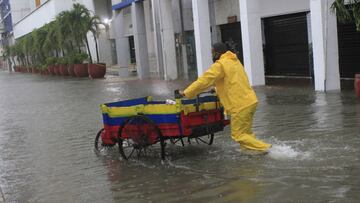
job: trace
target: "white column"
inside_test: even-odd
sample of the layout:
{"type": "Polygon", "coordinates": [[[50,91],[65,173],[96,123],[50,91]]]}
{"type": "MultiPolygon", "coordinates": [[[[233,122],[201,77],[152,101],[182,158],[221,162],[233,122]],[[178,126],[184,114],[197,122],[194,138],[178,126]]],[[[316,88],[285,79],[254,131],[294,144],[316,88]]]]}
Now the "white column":
{"type": "Polygon", "coordinates": [[[209,14],[210,18],[211,32],[211,40],[213,45],[215,43],[221,41],[221,38],[219,30],[219,26],[216,25],[216,17],[215,6],[215,2],[212,0],[210,0],[209,5],[209,14]]]}
{"type": "Polygon", "coordinates": [[[133,31],[135,48],[136,58],[136,66],[138,75],[140,79],[142,79],[150,77],[149,64],[148,56],[147,39],[146,32],[145,19],[143,2],[138,2],[140,3],[133,3],[131,7],[132,11],[132,15],[133,31]]]}
{"type": "Polygon", "coordinates": [[[119,11],[114,11],[114,16],[115,16],[112,21],[112,26],[114,30],[115,36],[116,48],[118,65],[119,65],[121,69],[125,69],[124,72],[125,74],[127,71],[127,69],[130,62],[130,51],[128,37],[124,36],[125,27],[124,26],[124,18],[123,11],[117,12],[119,11]]]}
{"type": "Polygon", "coordinates": [[[173,80],[178,78],[178,73],[177,69],[176,56],[175,42],[174,29],[172,15],[172,11],[171,0],[160,0],[159,3],[160,25],[161,35],[162,53],[163,57],[164,75],[165,80],[173,80]]]}
{"type": "Polygon", "coordinates": [[[311,22],[312,35],[313,43],[313,50],[315,85],[315,90],[319,91],[340,90],[340,80],[338,54],[337,20],[335,15],[330,10],[330,5],[335,0],[310,0],[311,22]]]}
{"type": "MultiPolygon", "coordinates": [[[[92,56],[91,58],[94,64],[95,62],[96,64],[96,46],[95,42],[93,38],[93,34],[90,32],[88,32],[86,36],[87,36],[87,38],[91,55],[92,56]]],[[[89,9],[92,14],[96,14],[95,10],[95,6],[93,0],[82,0],[82,4],[85,5],[86,8],[89,9]]],[[[58,3],[63,6],[63,5],[67,4],[65,2],[69,3],[69,1],[59,1],[55,2],[58,3]]],[[[98,42],[98,46],[99,48],[99,44],[98,42]]]]}
{"type": "Polygon", "coordinates": [[[244,67],[248,75],[251,85],[254,86],[265,85],[264,63],[263,50],[261,20],[260,15],[258,9],[259,0],[239,0],[240,10],[240,16],[242,36],[243,51],[244,59],[244,67]]]}
{"type": "Polygon", "coordinates": [[[154,34],[153,19],[151,9],[151,1],[144,1],[144,8],[145,20],[146,30],[147,42],[149,66],[150,75],[152,76],[153,75],[158,77],[159,76],[159,72],[157,68],[157,64],[156,57],[154,38],[153,39],[154,34]]]}
{"type": "Polygon", "coordinates": [[[199,76],[203,74],[210,66],[212,64],[211,47],[211,38],[210,25],[209,8],[209,4],[208,0],[192,0],[193,15],[194,23],[194,30],[196,49],[197,68],[199,76]]]}
{"type": "Polygon", "coordinates": [[[160,78],[164,78],[165,76],[163,61],[162,42],[161,38],[160,23],[160,17],[159,12],[160,8],[159,4],[159,0],[151,0],[152,6],[152,11],[153,25],[154,31],[153,36],[154,42],[154,46],[156,57],[157,71],[160,78]]]}

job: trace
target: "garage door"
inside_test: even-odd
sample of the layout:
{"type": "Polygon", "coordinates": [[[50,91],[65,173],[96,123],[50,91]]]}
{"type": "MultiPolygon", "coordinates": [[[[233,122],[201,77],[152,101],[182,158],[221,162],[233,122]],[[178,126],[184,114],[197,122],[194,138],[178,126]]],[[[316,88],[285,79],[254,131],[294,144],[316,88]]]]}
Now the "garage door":
{"type": "Polygon", "coordinates": [[[340,76],[343,78],[354,78],[354,73],[360,73],[360,32],[356,32],[355,24],[346,24],[338,23],[338,36],[339,56],[339,60],[340,76]]]}
{"type": "Polygon", "coordinates": [[[307,20],[306,13],[298,13],[296,14],[286,15],[268,18],[263,19],[265,36],[265,74],[268,75],[295,76],[310,76],[311,71],[309,70],[310,66],[309,59],[308,30],[307,32],[307,20]]]}

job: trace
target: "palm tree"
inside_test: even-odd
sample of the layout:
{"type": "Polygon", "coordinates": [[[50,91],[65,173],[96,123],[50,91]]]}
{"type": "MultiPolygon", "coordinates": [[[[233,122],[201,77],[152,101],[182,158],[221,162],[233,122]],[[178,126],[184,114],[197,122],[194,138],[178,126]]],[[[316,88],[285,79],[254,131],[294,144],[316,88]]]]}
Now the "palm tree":
{"type": "Polygon", "coordinates": [[[335,0],[331,6],[331,10],[336,13],[338,20],[343,23],[351,22],[355,22],[357,32],[358,31],[360,31],[360,0],[335,0]]]}
{"type": "Polygon", "coordinates": [[[4,49],[3,55],[4,61],[8,61],[9,67],[10,72],[12,67],[11,54],[11,47],[9,46],[5,46],[4,49]]]}
{"type": "Polygon", "coordinates": [[[15,57],[16,57],[15,45],[13,45],[9,47],[9,55],[11,59],[13,64],[14,64],[15,67],[16,65],[15,57]]]}
{"type": "Polygon", "coordinates": [[[98,62],[99,64],[99,56],[98,45],[97,38],[99,35],[99,25],[103,25],[103,24],[98,16],[90,16],[88,19],[87,25],[90,32],[92,33],[95,45],[96,53],[97,64],[98,62]]]}
{"type": "Polygon", "coordinates": [[[70,11],[71,15],[71,21],[73,22],[71,26],[71,29],[74,35],[74,38],[76,42],[83,42],[85,41],[86,46],[89,56],[90,62],[92,62],[92,58],[88,40],[87,38],[87,34],[89,30],[88,25],[88,20],[90,17],[90,11],[83,5],[77,3],[73,5],[73,9],[70,11]]]}
{"type": "Polygon", "coordinates": [[[58,23],[57,21],[53,21],[45,26],[47,30],[47,34],[44,41],[42,48],[46,57],[50,57],[54,56],[58,57],[59,55],[59,53],[58,53],[60,49],[59,45],[61,44],[57,33],[58,31],[58,23]]]}
{"type": "Polygon", "coordinates": [[[87,33],[90,32],[92,33],[95,44],[97,64],[99,61],[99,54],[98,47],[97,38],[99,34],[99,25],[103,24],[98,16],[94,15],[91,14],[91,11],[84,6],[80,4],[74,4],[72,10],[70,11],[73,15],[73,23],[74,21],[73,28],[74,32],[77,31],[78,35],[77,40],[78,42],[81,38],[82,39],[84,40],[88,51],[90,61],[92,64],[92,58],[89,46],[88,38],[87,37],[87,33]]]}
{"type": "Polygon", "coordinates": [[[46,26],[43,26],[43,27],[33,31],[32,34],[33,39],[34,41],[32,50],[34,54],[34,63],[37,65],[44,64],[45,60],[45,55],[44,51],[43,46],[45,42],[47,34],[48,31],[46,26]]]}
{"type": "MultiPolygon", "coordinates": [[[[22,40],[21,38],[20,40],[16,42],[16,43],[13,47],[12,52],[12,56],[17,62],[23,66],[27,65],[26,64],[25,54],[23,50],[24,42],[23,38],[22,40]]],[[[16,64],[15,61],[14,59],[14,63],[16,64]]]]}
{"type": "Polygon", "coordinates": [[[25,56],[26,65],[29,66],[31,65],[32,61],[32,55],[33,57],[32,50],[33,38],[30,32],[29,34],[28,34],[22,38],[23,42],[22,50],[25,56]]]}
{"type": "Polygon", "coordinates": [[[56,24],[57,30],[56,35],[58,42],[58,46],[61,50],[63,56],[71,52],[74,52],[74,44],[77,45],[78,51],[80,52],[81,50],[82,40],[78,38],[78,37],[74,31],[73,27],[75,22],[73,17],[73,13],[70,11],[62,11],[56,18],[56,24]]]}

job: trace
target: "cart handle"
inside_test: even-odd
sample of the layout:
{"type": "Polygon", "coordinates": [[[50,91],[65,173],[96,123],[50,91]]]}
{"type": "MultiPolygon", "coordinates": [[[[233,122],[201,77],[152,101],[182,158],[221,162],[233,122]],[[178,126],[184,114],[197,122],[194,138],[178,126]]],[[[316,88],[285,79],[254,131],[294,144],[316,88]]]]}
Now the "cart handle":
{"type": "Polygon", "coordinates": [[[196,98],[196,102],[195,106],[196,108],[196,112],[199,112],[200,108],[200,95],[205,94],[215,94],[216,92],[214,88],[210,89],[209,91],[205,91],[201,93],[198,94],[196,98]]]}
{"type": "MultiPolygon", "coordinates": [[[[194,104],[196,108],[196,112],[199,112],[200,102],[199,103],[200,99],[200,95],[207,94],[215,94],[216,92],[214,88],[210,89],[212,90],[202,92],[197,95],[196,98],[196,103],[194,104]]],[[[180,90],[176,90],[175,89],[174,94],[175,99],[179,99],[183,98],[183,95],[180,94],[180,90]]]]}
{"type": "MultiPolygon", "coordinates": [[[[212,90],[202,92],[197,95],[197,99],[201,96],[199,95],[206,94],[215,94],[216,92],[214,88],[210,89],[212,90]]],[[[183,95],[180,94],[180,89],[179,91],[178,89],[174,91],[174,95],[175,99],[179,99],[183,98],[183,95]]]]}

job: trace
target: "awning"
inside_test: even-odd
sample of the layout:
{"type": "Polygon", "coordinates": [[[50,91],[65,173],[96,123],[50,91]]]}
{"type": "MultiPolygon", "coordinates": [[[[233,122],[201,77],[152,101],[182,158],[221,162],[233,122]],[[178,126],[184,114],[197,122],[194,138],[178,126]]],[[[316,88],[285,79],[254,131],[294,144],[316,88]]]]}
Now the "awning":
{"type": "Polygon", "coordinates": [[[112,10],[120,10],[129,6],[132,6],[130,5],[134,2],[135,3],[143,1],[144,0],[124,0],[120,3],[116,4],[112,6],[112,10]]]}

